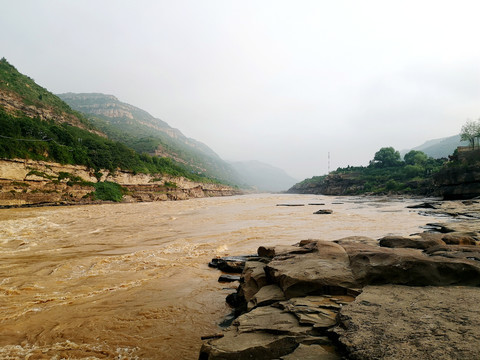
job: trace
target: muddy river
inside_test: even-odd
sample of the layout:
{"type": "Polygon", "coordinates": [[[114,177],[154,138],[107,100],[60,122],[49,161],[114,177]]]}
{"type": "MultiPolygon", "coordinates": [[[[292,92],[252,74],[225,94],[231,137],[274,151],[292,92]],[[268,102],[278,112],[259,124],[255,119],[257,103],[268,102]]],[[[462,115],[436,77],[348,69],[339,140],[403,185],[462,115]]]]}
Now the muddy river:
{"type": "Polygon", "coordinates": [[[0,209],[0,359],[196,359],[201,345],[200,336],[219,332],[218,324],[229,311],[224,299],[235,285],[218,284],[218,270],[208,268],[207,263],[212,257],[255,253],[259,245],[290,244],[309,238],[332,240],[353,235],[378,237],[390,234],[406,235],[421,231],[420,227],[435,220],[405,207],[419,201],[381,198],[332,197],[309,195],[250,195],[233,197],[197,199],[175,202],[168,202],[15,209],[0,209]],[[314,215],[313,212],[321,208],[334,210],[332,215],[314,215]],[[275,206],[280,203],[301,204],[306,206],[275,206]]]}

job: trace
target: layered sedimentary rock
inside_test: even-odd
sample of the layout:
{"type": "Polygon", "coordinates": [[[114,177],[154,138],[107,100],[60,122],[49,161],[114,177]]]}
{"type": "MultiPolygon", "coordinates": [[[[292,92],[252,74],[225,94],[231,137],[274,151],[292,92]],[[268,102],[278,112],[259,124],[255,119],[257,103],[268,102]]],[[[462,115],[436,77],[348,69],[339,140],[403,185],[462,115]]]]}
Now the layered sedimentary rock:
{"type": "Polygon", "coordinates": [[[404,359],[409,358],[474,359],[480,351],[480,331],[475,324],[480,318],[480,248],[477,236],[463,233],[451,232],[447,234],[426,233],[405,237],[389,236],[377,240],[366,237],[350,237],[331,242],[316,240],[305,240],[293,246],[260,247],[255,261],[246,261],[237,293],[229,298],[240,315],[219,338],[205,340],[200,353],[200,359],[358,359],[404,359]]]}
{"type": "Polygon", "coordinates": [[[339,325],[334,330],[339,337],[339,342],[345,349],[350,359],[477,359],[479,354],[480,330],[478,323],[480,319],[480,288],[459,286],[441,287],[412,287],[396,285],[366,286],[356,300],[341,310],[339,318],[339,325]]]}
{"type": "MultiPolygon", "coordinates": [[[[439,192],[446,200],[459,199],[468,199],[480,196],[480,164],[478,163],[463,166],[449,167],[445,168],[437,174],[435,176],[435,183],[439,188],[439,192]]],[[[476,151],[477,161],[480,156],[480,151],[476,151]]]]}
{"type": "Polygon", "coordinates": [[[180,177],[174,177],[166,175],[136,174],[126,171],[117,171],[111,174],[108,170],[96,172],[83,166],[73,165],[65,165],[49,162],[18,159],[0,159],[0,206],[21,206],[41,204],[62,204],[89,203],[93,202],[91,195],[95,189],[93,184],[102,181],[114,182],[124,187],[128,195],[124,196],[124,201],[152,201],[175,200],[213,196],[225,196],[237,194],[239,191],[224,185],[199,183],[180,177]]]}

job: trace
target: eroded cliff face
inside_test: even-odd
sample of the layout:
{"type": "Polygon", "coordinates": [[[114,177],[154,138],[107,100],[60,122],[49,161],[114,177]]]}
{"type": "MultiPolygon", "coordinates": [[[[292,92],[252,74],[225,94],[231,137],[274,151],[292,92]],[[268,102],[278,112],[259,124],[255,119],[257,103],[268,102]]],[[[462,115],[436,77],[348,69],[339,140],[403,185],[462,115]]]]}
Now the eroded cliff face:
{"type": "Polygon", "coordinates": [[[459,147],[456,153],[450,157],[451,162],[434,176],[435,183],[438,188],[440,193],[446,200],[465,199],[473,198],[480,196],[480,149],[472,150],[468,148],[459,147]]]}
{"type": "Polygon", "coordinates": [[[112,174],[106,170],[95,173],[94,171],[83,166],[65,165],[49,162],[18,159],[0,159],[0,206],[24,206],[47,205],[80,204],[95,203],[93,193],[95,189],[94,184],[100,181],[108,181],[117,183],[127,190],[127,194],[122,199],[126,202],[180,200],[199,197],[239,195],[239,190],[223,185],[215,184],[197,183],[181,177],[174,177],[166,175],[137,174],[119,170],[112,174]]]}
{"type": "Polygon", "coordinates": [[[444,169],[435,176],[435,182],[439,188],[439,190],[445,199],[451,200],[458,199],[468,199],[480,196],[480,166],[478,165],[460,166],[444,169]]]}

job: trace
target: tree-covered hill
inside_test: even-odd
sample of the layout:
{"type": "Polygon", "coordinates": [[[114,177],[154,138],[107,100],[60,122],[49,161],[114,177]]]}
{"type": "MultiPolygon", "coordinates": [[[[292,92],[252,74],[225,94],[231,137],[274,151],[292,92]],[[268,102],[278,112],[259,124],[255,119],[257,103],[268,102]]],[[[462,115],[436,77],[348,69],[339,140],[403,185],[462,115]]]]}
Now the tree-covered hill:
{"type": "Polygon", "coordinates": [[[30,78],[22,74],[4,58],[0,60],[0,158],[20,158],[53,161],[65,164],[84,165],[96,171],[106,169],[113,172],[117,169],[128,170],[135,172],[160,173],[182,176],[195,180],[206,181],[213,181],[204,174],[196,174],[183,165],[168,158],[152,156],[139,153],[125,144],[108,138],[80,113],[71,109],[69,105],[46,89],[38,85],[30,78]]]}
{"type": "Polygon", "coordinates": [[[204,144],[194,139],[188,138],[177,129],[171,127],[164,121],[154,117],[145,111],[129,104],[119,101],[115,96],[96,93],[86,93],[80,94],[67,93],[57,95],[75,109],[85,114],[94,125],[108,135],[112,139],[122,142],[138,152],[152,155],[168,157],[179,163],[183,164],[196,173],[215,177],[229,183],[241,184],[241,178],[231,165],[220,158],[214,151],[204,144]]]}
{"type": "Polygon", "coordinates": [[[340,168],[324,176],[317,176],[303,181],[294,185],[288,192],[295,193],[311,193],[335,195],[381,194],[393,194],[431,195],[435,193],[434,176],[444,165],[447,159],[435,159],[420,151],[414,150],[407,153],[402,161],[399,152],[391,147],[386,147],[378,150],[368,166],[364,166],[340,168]]]}
{"type": "MultiPolygon", "coordinates": [[[[410,150],[416,150],[423,152],[430,157],[437,158],[447,157],[453,153],[458,146],[468,146],[468,141],[462,141],[460,135],[453,135],[453,136],[442,138],[430,140],[410,150]]],[[[406,154],[409,150],[405,150],[401,152],[402,155],[406,154]]]]}

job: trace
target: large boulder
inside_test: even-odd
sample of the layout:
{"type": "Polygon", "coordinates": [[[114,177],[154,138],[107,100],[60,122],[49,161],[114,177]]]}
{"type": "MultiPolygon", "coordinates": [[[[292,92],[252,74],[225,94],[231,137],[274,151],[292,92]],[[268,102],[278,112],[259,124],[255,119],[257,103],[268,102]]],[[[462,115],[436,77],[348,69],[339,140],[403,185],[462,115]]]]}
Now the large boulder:
{"type": "Polygon", "coordinates": [[[266,360],[275,359],[292,352],[298,345],[294,336],[261,332],[249,333],[239,333],[235,331],[225,332],[225,336],[219,339],[211,340],[204,342],[200,351],[199,360],[232,360],[247,359],[266,360]]]}
{"type": "Polygon", "coordinates": [[[275,307],[267,306],[256,308],[238,317],[232,324],[237,327],[238,333],[258,331],[280,334],[285,334],[298,336],[309,335],[311,328],[306,326],[301,326],[296,316],[291,313],[275,307]]]}
{"type": "Polygon", "coordinates": [[[247,305],[247,309],[250,310],[258,306],[264,306],[269,305],[282,300],[285,300],[285,296],[281,288],[276,285],[266,285],[259,289],[259,290],[250,300],[247,305]]]}
{"type": "Polygon", "coordinates": [[[325,330],[337,324],[337,314],[343,305],[347,304],[354,300],[354,297],[350,296],[341,296],[311,296],[295,298],[292,298],[287,301],[283,301],[278,304],[279,307],[295,315],[299,321],[300,325],[309,326],[316,330],[325,330]]]}
{"type": "Polygon", "coordinates": [[[263,257],[272,258],[276,256],[291,254],[299,254],[311,252],[314,250],[311,247],[307,246],[311,241],[307,241],[307,243],[301,243],[298,245],[281,245],[265,247],[266,246],[260,246],[257,251],[259,257],[263,257]]]}
{"type": "Polygon", "coordinates": [[[468,234],[458,233],[451,233],[443,236],[442,239],[446,244],[451,245],[477,245],[477,243],[476,239],[468,234]]]}
{"type": "Polygon", "coordinates": [[[467,260],[474,260],[480,263],[480,246],[464,245],[449,245],[447,246],[440,246],[431,248],[426,251],[426,253],[432,256],[442,256],[448,258],[453,258],[467,260]]]}
{"type": "Polygon", "coordinates": [[[293,297],[303,296],[311,294],[321,295],[322,294],[344,294],[348,293],[348,289],[357,286],[355,279],[349,266],[349,258],[343,247],[335,243],[327,241],[317,241],[309,244],[315,251],[303,254],[290,254],[286,256],[279,256],[274,258],[269,264],[265,266],[265,271],[270,282],[278,285],[283,291],[287,299],[293,297]]]}
{"type": "Polygon", "coordinates": [[[420,250],[405,248],[387,248],[370,246],[361,244],[344,244],[343,246],[349,256],[351,269],[354,275],[356,282],[362,285],[377,284],[397,284],[419,286],[467,285],[480,286],[480,263],[474,260],[466,259],[447,258],[443,256],[430,256],[420,250]]]}
{"type": "Polygon", "coordinates": [[[332,241],[340,245],[346,244],[357,243],[368,245],[376,246],[378,245],[378,241],[370,237],[362,236],[348,236],[350,237],[346,237],[336,240],[332,241]]]}
{"type": "Polygon", "coordinates": [[[379,244],[381,247],[398,248],[407,248],[422,249],[427,249],[431,247],[446,244],[440,238],[434,237],[424,238],[420,236],[411,236],[407,237],[397,236],[387,236],[379,239],[379,244]]]}
{"type": "Polygon", "coordinates": [[[247,261],[245,264],[244,270],[242,274],[243,282],[240,286],[239,291],[239,296],[242,296],[245,300],[248,303],[261,287],[267,285],[267,278],[265,273],[264,268],[266,264],[260,261],[247,261]]]}
{"type": "Polygon", "coordinates": [[[342,307],[339,317],[340,325],[333,330],[339,335],[339,341],[347,353],[347,358],[358,359],[383,359],[387,360],[406,359],[478,359],[480,352],[480,306],[480,288],[470,287],[414,287],[385,285],[383,286],[367,286],[354,302],[342,307]]]}

